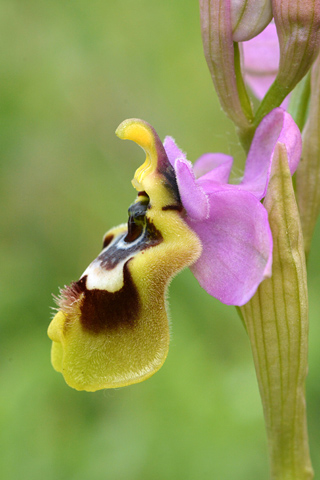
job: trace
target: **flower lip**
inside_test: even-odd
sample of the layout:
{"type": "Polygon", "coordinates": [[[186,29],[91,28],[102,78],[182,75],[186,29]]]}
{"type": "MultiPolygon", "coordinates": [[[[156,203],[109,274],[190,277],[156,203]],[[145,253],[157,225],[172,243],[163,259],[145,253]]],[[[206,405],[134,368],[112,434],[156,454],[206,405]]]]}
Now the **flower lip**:
{"type": "Polygon", "coordinates": [[[173,276],[200,257],[202,247],[198,237],[183,219],[181,203],[173,169],[155,132],[146,122],[130,120],[120,130],[120,136],[138,140],[138,144],[146,149],[148,160],[136,175],[138,194],[134,204],[128,209],[129,221],[107,232],[103,241],[103,250],[85,271],[79,281],[64,289],[58,302],[59,310],[49,326],[48,334],[52,341],[52,364],[57,371],[61,372],[69,385],[79,390],[93,391],[104,388],[113,388],[141,382],[155,373],[162,365],[167,355],[169,342],[169,327],[167,315],[166,292],[169,283],[173,276]]]}

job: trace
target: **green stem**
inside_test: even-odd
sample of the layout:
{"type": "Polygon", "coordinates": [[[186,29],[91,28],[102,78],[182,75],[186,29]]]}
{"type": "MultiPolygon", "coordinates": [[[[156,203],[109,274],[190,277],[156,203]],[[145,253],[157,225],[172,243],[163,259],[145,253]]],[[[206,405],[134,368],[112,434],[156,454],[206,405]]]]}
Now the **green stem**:
{"type": "Polygon", "coordinates": [[[246,154],[248,154],[253,138],[256,128],[253,124],[251,126],[245,129],[244,128],[236,127],[236,131],[240,142],[246,154]]]}
{"type": "MultiPolygon", "coordinates": [[[[277,81],[275,81],[262,101],[253,121],[251,126],[245,129],[238,127],[237,132],[240,142],[247,154],[249,151],[254,134],[262,119],[274,108],[278,107],[288,94],[287,88],[280,86],[277,81]]],[[[310,72],[301,81],[293,91],[288,110],[296,122],[300,129],[302,131],[308,115],[308,107],[310,95],[310,72]]],[[[247,105],[246,96],[246,92],[244,86],[242,87],[240,81],[238,87],[240,97],[242,100],[242,107],[244,111],[247,105]],[[245,94],[240,95],[244,87],[245,94]]]]}
{"type": "Polygon", "coordinates": [[[240,102],[242,110],[248,120],[248,124],[244,126],[243,123],[237,125],[236,128],[237,132],[240,142],[246,153],[248,153],[251,144],[255,129],[253,125],[254,116],[251,102],[248,95],[243,78],[242,74],[241,65],[241,59],[239,47],[238,43],[234,42],[234,66],[236,78],[237,89],[240,102]]]}
{"type": "Polygon", "coordinates": [[[242,74],[241,65],[241,60],[239,46],[238,42],[234,42],[234,67],[235,71],[237,88],[240,101],[242,109],[247,118],[250,124],[252,122],[254,117],[252,107],[245,85],[242,74]]]}
{"type": "Polygon", "coordinates": [[[306,270],[303,239],[299,215],[294,195],[285,146],[279,143],[275,151],[270,180],[264,205],[268,213],[273,239],[273,254],[272,277],[264,280],[251,300],[241,308],[251,345],[264,413],[268,441],[272,480],[312,480],[313,474],[309,454],[306,413],[305,392],[305,381],[307,373],[308,335],[308,303],[306,270]]]}
{"type": "Polygon", "coordinates": [[[305,250],[307,259],[309,254],[314,231],[320,211],[320,191],[319,187],[320,177],[320,79],[320,56],[314,64],[311,75],[311,92],[308,111],[308,118],[303,130],[303,140],[302,157],[296,173],[296,193],[301,219],[302,229],[304,237],[305,250]]]}
{"type": "Polygon", "coordinates": [[[275,108],[280,106],[285,98],[290,92],[286,86],[279,84],[277,79],[276,79],[266,94],[261,103],[255,115],[254,124],[256,128],[259,125],[261,121],[269,112],[275,108]]]}
{"type": "Polygon", "coordinates": [[[311,71],[309,71],[307,75],[302,79],[292,92],[288,109],[288,113],[290,113],[296,123],[301,131],[302,131],[305,125],[306,121],[308,117],[310,96],[311,92],[311,71]]]}
{"type": "MultiPolygon", "coordinates": [[[[273,335],[270,336],[270,318],[260,308],[261,303],[265,301],[265,296],[259,292],[252,301],[243,308],[243,312],[246,318],[246,327],[251,344],[256,371],[263,407],[268,440],[269,458],[271,474],[271,480],[311,480],[313,476],[309,455],[304,385],[296,383],[296,394],[289,393],[290,385],[287,376],[280,372],[282,367],[280,358],[273,364],[274,358],[268,344],[270,340],[274,341],[272,350],[281,350],[281,341],[276,340],[288,319],[282,317],[277,319],[273,326],[273,335]],[[256,311],[252,317],[252,310],[256,311]],[[261,315],[256,315],[259,310],[261,315]]],[[[301,344],[302,350],[302,355],[305,356],[305,346],[301,344]]],[[[277,287],[272,281],[271,288],[277,287]]]]}

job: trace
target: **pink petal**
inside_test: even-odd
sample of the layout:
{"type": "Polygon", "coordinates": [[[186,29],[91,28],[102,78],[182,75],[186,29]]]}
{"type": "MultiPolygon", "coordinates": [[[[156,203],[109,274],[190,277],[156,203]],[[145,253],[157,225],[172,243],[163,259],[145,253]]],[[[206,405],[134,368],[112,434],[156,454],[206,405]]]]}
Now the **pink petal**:
{"type": "Polygon", "coordinates": [[[290,115],[281,108],[276,108],[269,113],[262,121],[257,129],[247,158],[244,177],[238,188],[252,192],[257,198],[262,199],[265,195],[269,180],[272,161],[275,147],[278,142],[282,143],[286,146],[288,157],[290,171],[292,175],[297,168],[301,155],[302,144],[300,131],[290,115]]]}
{"type": "Polygon", "coordinates": [[[233,161],[232,157],[222,153],[208,153],[202,155],[195,163],[193,168],[196,178],[205,176],[213,182],[222,183],[228,183],[233,161]]]}
{"type": "Polygon", "coordinates": [[[179,148],[175,142],[175,140],[170,136],[166,136],[164,140],[163,146],[164,146],[167,156],[173,168],[175,164],[175,160],[178,158],[186,159],[186,154],[179,148]]]}
{"type": "Polygon", "coordinates": [[[192,163],[179,157],[175,162],[174,168],[175,168],[176,177],[180,195],[182,203],[187,213],[191,220],[202,221],[209,217],[209,203],[207,195],[201,187],[197,183],[192,168],[192,163]]]}
{"type": "Polygon", "coordinates": [[[268,216],[266,210],[256,197],[247,192],[234,189],[216,191],[209,195],[210,203],[210,214],[208,219],[201,222],[193,222],[186,220],[198,235],[203,245],[203,252],[200,259],[190,268],[202,287],[210,294],[226,304],[235,305],[243,305],[252,297],[261,281],[266,277],[271,275],[272,255],[272,237],[268,221],[268,216]]]}

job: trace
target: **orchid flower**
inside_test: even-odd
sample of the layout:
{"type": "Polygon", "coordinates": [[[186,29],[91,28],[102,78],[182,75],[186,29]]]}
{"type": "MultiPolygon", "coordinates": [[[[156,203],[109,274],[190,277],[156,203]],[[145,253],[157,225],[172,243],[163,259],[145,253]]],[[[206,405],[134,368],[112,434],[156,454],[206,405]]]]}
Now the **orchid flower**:
{"type": "Polygon", "coordinates": [[[280,142],[286,146],[291,174],[295,171],[300,157],[300,133],[289,114],[277,108],[267,116],[257,130],[248,157],[243,179],[239,186],[227,183],[232,164],[231,157],[221,154],[207,154],[200,157],[193,168],[171,137],[167,137],[163,146],[153,128],[145,122],[135,119],[127,120],[118,127],[117,133],[120,138],[133,140],[146,151],[146,161],[136,172],[132,183],[138,192],[137,200],[129,209],[129,222],[111,230],[104,237],[102,252],[89,266],[78,281],[63,289],[57,302],[59,310],[49,326],[48,334],[52,341],[52,362],[55,369],[62,372],[68,384],[76,389],[92,391],[103,388],[117,387],[139,382],[149,377],[161,367],[168,353],[169,335],[165,296],[170,279],[183,268],[192,265],[191,269],[205,290],[226,304],[242,305],[250,299],[263,279],[271,275],[272,255],[272,241],[267,212],[260,201],[266,193],[275,146],[280,142]]]}

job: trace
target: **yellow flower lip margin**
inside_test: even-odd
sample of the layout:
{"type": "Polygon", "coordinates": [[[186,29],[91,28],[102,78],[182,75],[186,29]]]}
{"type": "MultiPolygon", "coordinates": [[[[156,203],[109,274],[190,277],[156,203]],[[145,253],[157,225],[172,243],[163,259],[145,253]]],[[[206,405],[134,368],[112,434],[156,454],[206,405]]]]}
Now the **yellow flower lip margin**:
{"type": "Polygon", "coordinates": [[[197,236],[185,223],[174,171],[169,162],[162,144],[154,129],[143,120],[131,119],[121,123],[116,132],[120,138],[133,140],[146,151],[146,161],[135,173],[133,184],[139,193],[134,204],[129,208],[129,222],[108,231],[105,236],[103,250],[85,271],[80,280],[63,289],[57,303],[59,308],[48,329],[48,334],[53,342],[51,357],[54,368],[62,373],[67,383],[78,390],[94,391],[99,389],[120,387],[140,382],[154,374],[163,364],[167,356],[170,336],[167,314],[166,293],[170,281],[174,275],[197,260],[201,253],[201,244],[197,236]]]}

